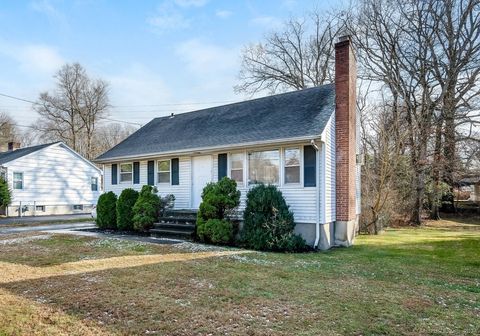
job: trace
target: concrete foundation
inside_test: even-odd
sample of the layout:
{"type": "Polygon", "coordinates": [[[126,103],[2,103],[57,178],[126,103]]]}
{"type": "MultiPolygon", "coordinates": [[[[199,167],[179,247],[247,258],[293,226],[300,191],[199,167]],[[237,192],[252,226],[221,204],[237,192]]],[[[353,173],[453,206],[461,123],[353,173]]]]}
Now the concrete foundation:
{"type": "MultiPolygon", "coordinates": [[[[322,224],[321,223],[319,227],[320,231],[320,237],[317,248],[321,250],[326,250],[330,249],[333,245],[334,239],[334,223],[332,222],[330,223],[322,224]]],[[[313,247],[315,242],[316,234],[316,224],[310,223],[297,223],[295,226],[295,233],[301,235],[309,246],[313,247]]]]}
{"type": "Polygon", "coordinates": [[[335,221],[334,244],[338,246],[348,247],[353,245],[356,234],[358,231],[358,215],[355,219],[348,221],[335,221]]]}
{"type": "MultiPolygon", "coordinates": [[[[74,209],[74,205],[70,204],[60,205],[44,205],[38,204],[39,207],[37,209],[37,204],[22,204],[21,209],[22,213],[21,216],[34,216],[57,215],[76,214],[91,213],[93,206],[92,204],[88,204],[83,205],[83,209],[74,209]]],[[[20,205],[10,205],[7,210],[7,217],[20,217],[20,205]]]]}

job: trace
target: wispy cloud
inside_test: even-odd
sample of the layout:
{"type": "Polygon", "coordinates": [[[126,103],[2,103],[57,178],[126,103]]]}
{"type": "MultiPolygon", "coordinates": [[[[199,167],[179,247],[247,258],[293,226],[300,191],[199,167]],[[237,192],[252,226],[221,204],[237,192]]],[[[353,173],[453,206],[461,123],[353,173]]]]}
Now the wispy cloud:
{"type": "Polygon", "coordinates": [[[234,13],[228,10],[217,10],[215,14],[216,16],[220,18],[225,19],[229,17],[234,13]]]}
{"type": "Polygon", "coordinates": [[[156,33],[162,34],[171,31],[185,29],[190,26],[190,19],[186,18],[178,6],[180,6],[175,2],[169,1],[167,0],[160,4],[154,14],[147,18],[147,23],[153,28],[156,33]]]}
{"type": "Polygon", "coordinates": [[[207,4],[208,0],[175,0],[175,3],[179,6],[186,8],[191,7],[202,7],[207,4]]]}
{"type": "Polygon", "coordinates": [[[258,26],[262,28],[269,29],[275,29],[279,28],[282,24],[282,22],[279,18],[271,16],[258,16],[251,19],[250,23],[255,26],[258,26]]]}
{"type": "Polygon", "coordinates": [[[282,0],[281,4],[281,8],[282,7],[286,9],[291,10],[295,9],[298,5],[298,1],[296,0],[282,0]]]}
{"type": "Polygon", "coordinates": [[[68,22],[63,12],[62,12],[56,7],[52,1],[48,0],[35,0],[30,2],[30,8],[35,11],[46,16],[49,20],[56,24],[62,25],[62,29],[68,28],[68,22]]]}
{"type": "Polygon", "coordinates": [[[190,39],[179,44],[176,49],[176,53],[186,65],[187,68],[193,73],[202,75],[206,73],[211,74],[225,71],[236,70],[238,63],[238,50],[227,46],[223,46],[207,42],[201,39],[190,39]]]}
{"type": "MultiPolygon", "coordinates": [[[[171,98],[170,90],[163,80],[158,76],[155,75],[153,71],[143,64],[139,63],[132,63],[125,68],[122,72],[103,76],[109,82],[112,101],[117,105],[143,105],[163,103],[171,98]]],[[[120,111],[116,112],[116,116],[131,119],[132,113],[125,112],[120,111]]],[[[151,116],[147,114],[135,115],[140,119],[148,120],[151,116]]],[[[135,114],[143,113],[140,111],[135,114]]]]}
{"type": "Polygon", "coordinates": [[[20,70],[31,75],[51,75],[61,67],[65,63],[65,59],[63,58],[55,47],[42,44],[21,44],[17,45],[6,42],[0,39],[0,54],[13,60],[17,63],[20,70]]]}

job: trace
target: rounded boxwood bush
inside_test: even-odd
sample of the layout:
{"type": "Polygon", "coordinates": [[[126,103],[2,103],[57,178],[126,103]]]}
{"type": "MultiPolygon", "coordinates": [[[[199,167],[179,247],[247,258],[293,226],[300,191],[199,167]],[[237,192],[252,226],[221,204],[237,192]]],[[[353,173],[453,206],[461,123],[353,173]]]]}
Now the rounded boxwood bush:
{"type": "Polygon", "coordinates": [[[111,191],[106,193],[105,193],[100,196],[98,201],[96,211],[97,209],[97,214],[96,223],[99,228],[108,229],[116,229],[116,208],[117,196],[111,191]]]}
{"type": "Polygon", "coordinates": [[[117,228],[120,230],[133,230],[133,208],[140,194],[135,190],[131,188],[128,188],[123,190],[118,199],[117,204],[116,210],[117,222],[117,228]]]}
{"type": "Polygon", "coordinates": [[[157,188],[149,185],[144,185],[141,190],[138,198],[133,208],[133,221],[134,229],[138,231],[144,231],[149,230],[158,219],[158,214],[160,203],[159,196],[155,193],[157,193],[157,188]]]}
{"type": "Polygon", "coordinates": [[[247,194],[246,207],[244,213],[244,226],[242,232],[242,241],[246,246],[257,250],[276,251],[301,251],[306,249],[305,241],[298,235],[294,234],[294,227],[295,227],[293,214],[290,210],[281,192],[274,185],[266,185],[260,184],[251,189],[247,194]]]}
{"type": "Polygon", "coordinates": [[[234,230],[233,225],[230,221],[226,220],[216,219],[209,219],[200,226],[197,226],[197,234],[200,240],[210,242],[216,244],[225,244],[230,242],[233,240],[234,230]]]}
{"type": "Polygon", "coordinates": [[[197,235],[199,239],[204,242],[217,243],[228,243],[232,241],[234,236],[234,227],[229,218],[231,217],[240,203],[240,191],[237,190],[237,183],[232,179],[225,177],[216,183],[210,183],[205,186],[202,193],[202,199],[197,216],[197,235]]]}

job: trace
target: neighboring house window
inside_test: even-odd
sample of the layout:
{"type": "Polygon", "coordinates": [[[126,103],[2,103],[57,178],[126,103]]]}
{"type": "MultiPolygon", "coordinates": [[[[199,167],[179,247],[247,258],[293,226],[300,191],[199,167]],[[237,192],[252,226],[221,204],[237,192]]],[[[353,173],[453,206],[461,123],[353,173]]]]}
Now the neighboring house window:
{"type": "Polygon", "coordinates": [[[73,205],[73,210],[83,210],[83,205],[81,204],[76,204],[78,205],[73,205]]]}
{"type": "Polygon", "coordinates": [[[14,172],[13,175],[13,189],[23,189],[24,187],[23,177],[23,173],[21,172],[14,172]]]}
{"type": "Polygon", "coordinates": [[[256,184],[260,183],[271,184],[279,184],[279,150],[270,150],[266,151],[253,152],[249,154],[249,184],[256,184]]]}
{"type": "Polygon", "coordinates": [[[244,155],[245,154],[241,153],[230,154],[230,177],[234,180],[240,183],[244,182],[243,181],[243,173],[244,159],[244,155]]]}
{"type": "Polygon", "coordinates": [[[45,212],[45,206],[43,205],[36,205],[35,210],[41,212],[45,212]]]}
{"type": "Polygon", "coordinates": [[[120,164],[120,183],[132,183],[133,179],[133,168],[132,163],[127,163],[125,164],[120,164]]]}
{"type": "Polygon", "coordinates": [[[300,148],[289,148],[285,150],[285,161],[284,168],[285,184],[289,184],[300,183],[300,148]]]}
{"type": "Polygon", "coordinates": [[[161,160],[163,161],[158,161],[157,166],[158,183],[170,183],[171,161],[169,160],[161,160]]]}
{"type": "Polygon", "coordinates": [[[98,191],[98,178],[96,177],[91,177],[91,190],[94,191],[98,191]]]}

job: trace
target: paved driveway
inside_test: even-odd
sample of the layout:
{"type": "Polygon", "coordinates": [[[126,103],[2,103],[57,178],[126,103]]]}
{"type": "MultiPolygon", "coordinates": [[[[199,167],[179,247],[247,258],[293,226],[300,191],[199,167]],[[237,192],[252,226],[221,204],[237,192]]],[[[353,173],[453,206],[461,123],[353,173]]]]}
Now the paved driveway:
{"type": "Polygon", "coordinates": [[[90,214],[72,214],[70,215],[62,215],[40,216],[34,216],[14,217],[0,218],[0,225],[18,224],[39,223],[44,223],[42,222],[48,223],[62,221],[64,220],[73,221],[77,219],[80,220],[84,220],[88,218],[92,218],[90,214]]]}
{"type": "Polygon", "coordinates": [[[24,232],[45,231],[59,231],[79,229],[86,228],[94,228],[95,226],[93,222],[82,222],[80,223],[76,223],[54,224],[36,225],[28,226],[16,226],[12,225],[11,227],[0,227],[0,234],[7,234],[24,232]]]}

